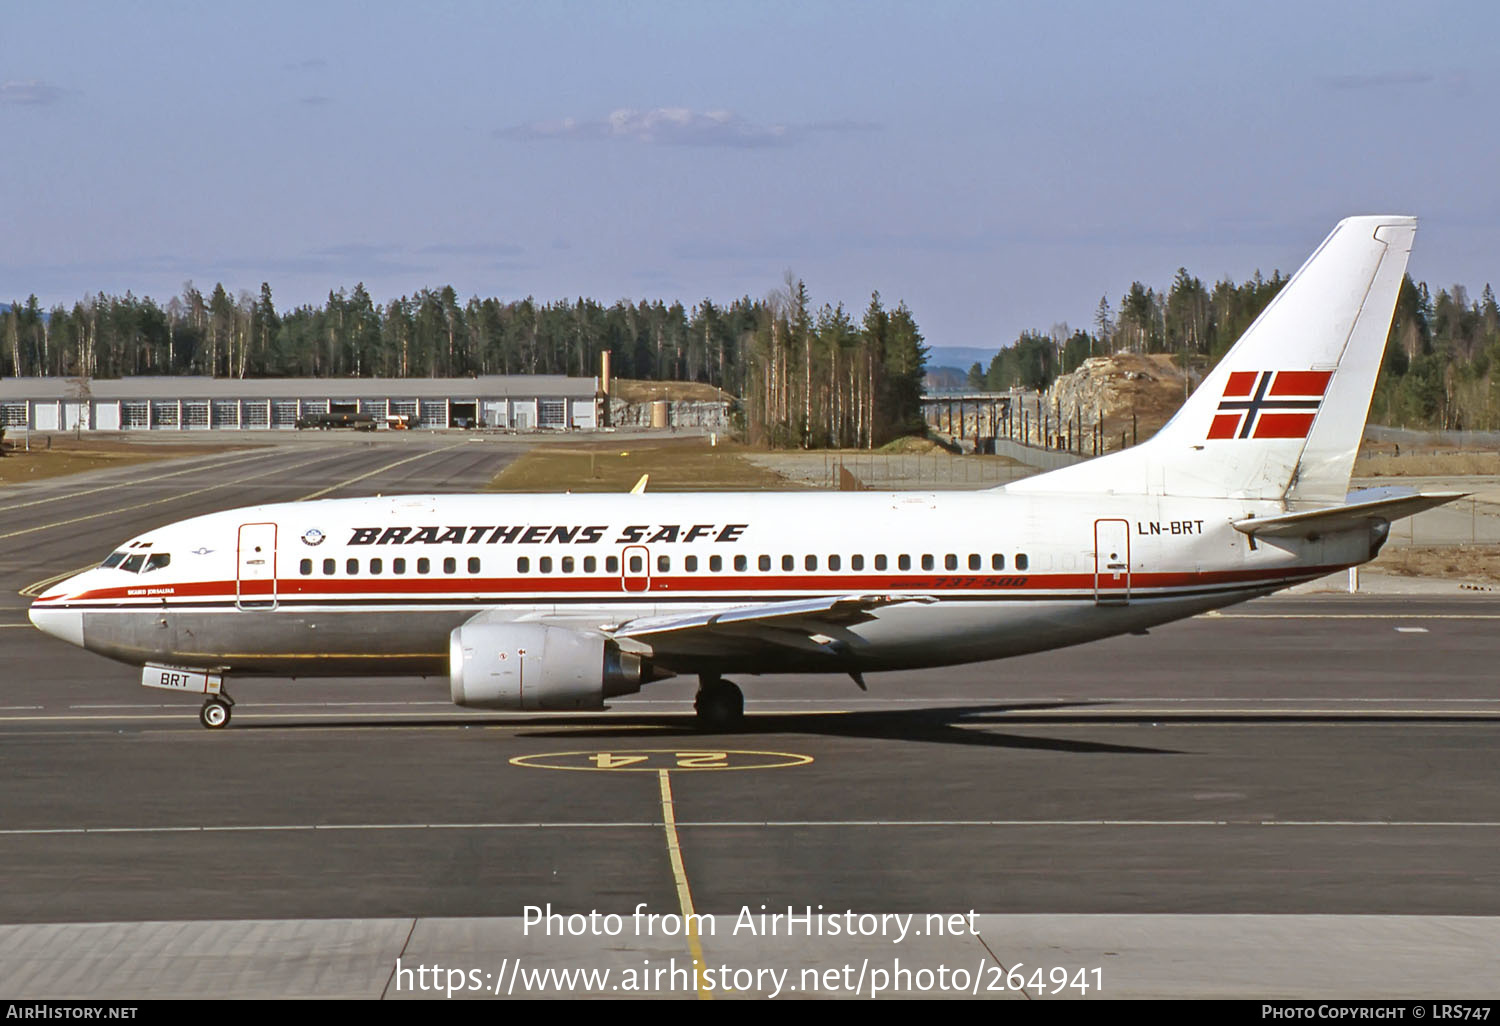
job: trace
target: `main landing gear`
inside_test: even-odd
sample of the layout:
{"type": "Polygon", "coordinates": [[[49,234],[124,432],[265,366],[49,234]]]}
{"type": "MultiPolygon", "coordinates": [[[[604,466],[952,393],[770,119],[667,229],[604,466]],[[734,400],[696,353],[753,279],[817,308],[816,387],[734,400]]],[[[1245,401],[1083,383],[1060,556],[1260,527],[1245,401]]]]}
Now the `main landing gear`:
{"type": "Polygon", "coordinates": [[[723,732],[737,729],[742,726],[744,715],[744,697],[738,686],[715,675],[701,675],[699,688],[695,702],[699,728],[708,732],[723,732]]]}
{"type": "Polygon", "coordinates": [[[206,729],[222,729],[230,722],[233,701],[228,694],[221,691],[217,696],[207,698],[200,710],[200,722],[206,729]]]}

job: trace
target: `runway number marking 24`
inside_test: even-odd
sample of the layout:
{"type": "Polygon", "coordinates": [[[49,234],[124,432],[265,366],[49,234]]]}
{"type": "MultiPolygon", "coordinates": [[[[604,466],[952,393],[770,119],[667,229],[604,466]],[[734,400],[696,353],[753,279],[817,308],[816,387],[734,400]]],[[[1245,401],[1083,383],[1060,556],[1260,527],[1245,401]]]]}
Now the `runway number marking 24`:
{"type": "Polygon", "coordinates": [[[572,751],[520,756],[510,759],[511,764],[522,767],[562,770],[636,772],[775,769],[805,765],[813,761],[813,756],[779,752],[720,750],[637,749],[633,750],[572,751]]]}

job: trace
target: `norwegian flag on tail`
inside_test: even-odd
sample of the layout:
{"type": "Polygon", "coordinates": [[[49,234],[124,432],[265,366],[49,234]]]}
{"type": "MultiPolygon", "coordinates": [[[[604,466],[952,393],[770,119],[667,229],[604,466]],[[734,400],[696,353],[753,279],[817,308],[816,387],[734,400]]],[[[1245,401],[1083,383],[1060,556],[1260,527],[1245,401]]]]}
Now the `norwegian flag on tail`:
{"type": "Polygon", "coordinates": [[[1207,435],[1208,439],[1306,439],[1332,377],[1333,371],[1283,371],[1245,371],[1231,373],[1223,395],[1207,435]]]}

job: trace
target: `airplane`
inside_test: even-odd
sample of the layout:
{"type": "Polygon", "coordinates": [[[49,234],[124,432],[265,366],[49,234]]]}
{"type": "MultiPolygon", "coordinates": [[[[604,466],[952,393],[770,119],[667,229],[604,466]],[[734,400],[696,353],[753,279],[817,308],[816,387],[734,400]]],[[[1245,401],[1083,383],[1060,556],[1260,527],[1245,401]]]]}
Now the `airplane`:
{"type": "Polygon", "coordinates": [[[1341,221],[1159,433],[1140,445],[982,492],[409,495],[266,504],[198,516],[145,532],[117,547],[100,565],[54,586],[30,606],[30,621],[52,636],[142,669],[142,685],[205,695],[199,719],[209,729],[228,725],[233,704],[225,682],[264,676],[446,675],[455,704],[488,710],[585,710],[673,675],[697,675],[696,720],[708,732],[742,725],[744,695],[728,674],[839,673],[865,688],[865,674],[992,660],[1131,633],[1255,598],[1372,560],[1395,521],[1465,493],[1347,492],[1416,225],[1412,216],[1358,216],[1341,221]]]}

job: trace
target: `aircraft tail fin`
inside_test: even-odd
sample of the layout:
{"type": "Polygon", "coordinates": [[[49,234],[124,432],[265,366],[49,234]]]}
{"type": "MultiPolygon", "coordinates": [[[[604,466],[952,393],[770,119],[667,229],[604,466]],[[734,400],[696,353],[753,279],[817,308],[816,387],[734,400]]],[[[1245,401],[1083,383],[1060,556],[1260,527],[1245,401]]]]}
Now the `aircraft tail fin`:
{"type": "Polygon", "coordinates": [[[1141,446],[1005,486],[1012,491],[1120,491],[1189,496],[1270,499],[1324,503],[1344,501],[1415,231],[1416,218],[1392,215],[1351,217],[1340,222],[1161,431],[1141,446]]]}

